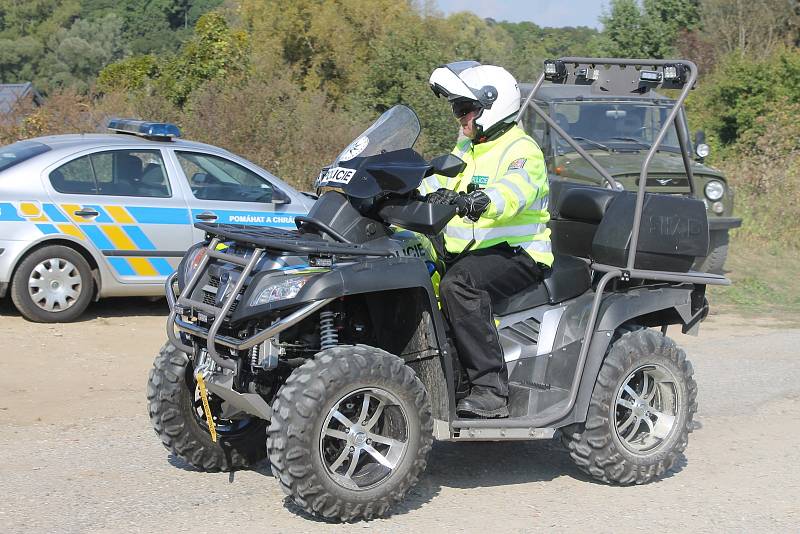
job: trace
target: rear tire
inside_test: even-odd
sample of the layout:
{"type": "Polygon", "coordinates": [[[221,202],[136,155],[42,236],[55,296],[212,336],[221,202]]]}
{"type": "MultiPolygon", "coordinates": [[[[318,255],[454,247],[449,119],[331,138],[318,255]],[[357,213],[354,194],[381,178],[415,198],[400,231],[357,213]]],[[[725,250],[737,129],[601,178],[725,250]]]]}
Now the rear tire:
{"type": "Polygon", "coordinates": [[[268,431],[267,445],[273,468],[283,490],[301,508],[311,514],[334,520],[348,521],[385,515],[391,506],[401,501],[425,468],[432,441],[432,417],[427,392],[412,370],[398,357],[376,348],[361,345],[336,347],[322,351],[294,371],[279,392],[273,407],[273,418],[268,431]]]}
{"type": "Polygon", "coordinates": [[[150,371],[147,388],[148,412],[154,429],[165,447],[174,454],[195,467],[207,472],[228,471],[251,466],[266,457],[266,421],[253,418],[246,427],[234,432],[225,433],[218,430],[218,438],[216,443],[212,441],[207,427],[197,415],[193,369],[186,354],[168,343],[163,346],[150,371]]]}
{"type": "Polygon", "coordinates": [[[89,264],[81,254],[73,249],[62,245],[51,245],[35,250],[26,256],[15,270],[11,285],[11,298],[18,311],[27,319],[36,322],[71,322],[78,318],[86,309],[90,303],[94,292],[94,282],[89,264]]]}
{"type": "Polygon", "coordinates": [[[693,428],[692,420],[697,408],[697,386],[692,376],[693,370],[683,351],[670,339],[652,330],[639,329],[626,332],[614,341],[600,370],[591,399],[585,423],[562,429],[562,440],[575,464],[584,472],[602,482],[628,485],[648,483],[673,468],[679,456],[686,448],[689,434],[693,428]]]}

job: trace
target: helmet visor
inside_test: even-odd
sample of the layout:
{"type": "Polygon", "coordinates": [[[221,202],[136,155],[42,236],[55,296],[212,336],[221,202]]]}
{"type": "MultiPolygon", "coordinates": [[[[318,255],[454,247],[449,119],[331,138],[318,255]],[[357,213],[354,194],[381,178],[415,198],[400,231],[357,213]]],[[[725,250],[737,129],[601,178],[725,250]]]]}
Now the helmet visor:
{"type": "Polygon", "coordinates": [[[452,102],[452,108],[454,116],[459,119],[474,111],[478,111],[482,109],[480,103],[474,100],[460,99],[452,102]]]}
{"type": "Polygon", "coordinates": [[[465,98],[477,100],[477,96],[474,93],[464,82],[457,73],[445,66],[434,70],[429,80],[431,88],[436,96],[442,96],[451,101],[460,98],[465,98]]]}

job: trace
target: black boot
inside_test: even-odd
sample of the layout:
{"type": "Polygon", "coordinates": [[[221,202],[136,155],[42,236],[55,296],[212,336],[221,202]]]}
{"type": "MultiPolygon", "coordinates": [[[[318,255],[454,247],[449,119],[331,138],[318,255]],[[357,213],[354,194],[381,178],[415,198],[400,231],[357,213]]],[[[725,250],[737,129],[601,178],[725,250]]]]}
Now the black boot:
{"type": "Polygon", "coordinates": [[[479,386],[474,386],[469,396],[459,401],[457,405],[457,414],[460,417],[473,418],[479,417],[486,418],[504,418],[509,416],[507,405],[507,398],[497,395],[493,390],[479,386]]]}

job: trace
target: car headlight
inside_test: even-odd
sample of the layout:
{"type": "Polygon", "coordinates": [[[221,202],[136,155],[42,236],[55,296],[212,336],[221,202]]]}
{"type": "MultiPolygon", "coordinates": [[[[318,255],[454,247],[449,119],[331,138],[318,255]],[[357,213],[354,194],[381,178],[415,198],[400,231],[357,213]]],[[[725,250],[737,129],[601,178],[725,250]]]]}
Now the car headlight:
{"type": "Polygon", "coordinates": [[[712,201],[716,201],[720,200],[723,196],[725,191],[725,187],[723,183],[717,180],[710,180],[705,186],[705,194],[708,199],[712,201]]]}
{"type": "Polygon", "coordinates": [[[277,283],[268,286],[256,292],[254,297],[251,299],[250,306],[256,306],[266,304],[272,302],[289,299],[296,297],[299,292],[310,277],[306,276],[289,278],[277,283]]]}
{"type": "Polygon", "coordinates": [[[695,148],[697,156],[701,158],[707,158],[710,153],[710,149],[709,145],[703,143],[699,143],[695,148]]]}

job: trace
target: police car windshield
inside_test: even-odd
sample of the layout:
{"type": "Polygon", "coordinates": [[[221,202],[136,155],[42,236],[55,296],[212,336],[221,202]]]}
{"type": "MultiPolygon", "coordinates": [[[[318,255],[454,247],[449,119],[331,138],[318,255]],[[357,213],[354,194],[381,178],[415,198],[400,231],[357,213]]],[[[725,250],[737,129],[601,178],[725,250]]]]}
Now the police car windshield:
{"type": "Polygon", "coordinates": [[[0,148],[0,172],[38,155],[51,150],[49,146],[33,141],[22,141],[0,148]]]}
{"type": "Polygon", "coordinates": [[[415,111],[404,105],[396,105],[385,112],[366,130],[351,143],[335,160],[334,167],[356,157],[365,157],[408,148],[412,148],[420,133],[420,124],[415,111]]]}

